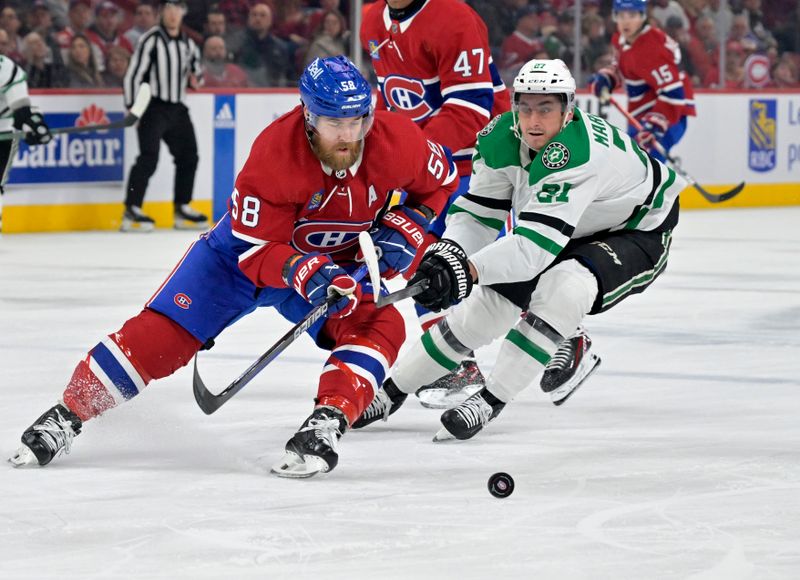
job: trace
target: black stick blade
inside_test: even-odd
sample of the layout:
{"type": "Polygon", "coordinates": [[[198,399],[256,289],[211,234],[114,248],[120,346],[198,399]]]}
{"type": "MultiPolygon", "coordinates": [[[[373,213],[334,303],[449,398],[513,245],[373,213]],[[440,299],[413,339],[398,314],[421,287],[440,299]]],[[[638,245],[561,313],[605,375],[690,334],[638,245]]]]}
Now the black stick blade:
{"type": "Polygon", "coordinates": [[[743,181],[729,191],[717,194],[709,192],[697,183],[692,184],[699,193],[710,203],[719,203],[730,200],[739,194],[745,187],[746,183],[743,181]]]}
{"type": "Polygon", "coordinates": [[[194,396],[197,403],[200,408],[205,414],[209,415],[213,413],[222,406],[227,399],[222,396],[218,396],[214,395],[208,390],[199,374],[197,362],[197,356],[195,356],[194,363],[193,388],[194,396]]]}

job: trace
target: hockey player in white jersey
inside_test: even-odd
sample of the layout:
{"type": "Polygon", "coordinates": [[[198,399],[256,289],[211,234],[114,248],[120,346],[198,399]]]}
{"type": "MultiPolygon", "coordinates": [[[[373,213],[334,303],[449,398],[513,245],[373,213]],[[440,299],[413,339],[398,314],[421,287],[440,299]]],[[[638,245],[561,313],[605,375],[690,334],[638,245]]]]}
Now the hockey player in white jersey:
{"type": "MultiPolygon", "coordinates": [[[[631,294],[642,292],[665,269],[673,230],[678,220],[678,196],[685,184],[674,172],[644,152],[625,132],[575,107],[575,82],[562,60],[532,60],[524,65],[515,79],[512,111],[494,118],[479,134],[469,191],[452,205],[442,239],[429,247],[409,285],[426,280],[429,287],[414,299],[434,312],[458,303],[446,317],[418,340],[394,367],[389,378],[354,427],[362,427],[397,410],[409,393],[454,369],[465,354],[505,335],[497,360],[484,388],[441,416],[443,427],[433,440],[468,439],[480,432],[515,396],[535,380],[556,353],[559,344],[577,329],[586,315],[604,312],[631,294]],[[518,220],[512,235],[495,239],[512,207],[518,220]]],[[[577,366],[596,364],[590,357],[575,357],[577,366]]]]}
{"type": "MultiPolygon", "coordinates": [[[[27,85],[27,76],[23,68],[4,55],[0,55],[0,133],[14,129],[28,131],[25,140],[29,145],[47,144],[52,137],[41,113],[32,110],[27,85]]],[[[2,196],[4,192],[4,187],[16,150],[18,143],[16,139],[0,140],[0,233],[2,229],[2,196]]]]}

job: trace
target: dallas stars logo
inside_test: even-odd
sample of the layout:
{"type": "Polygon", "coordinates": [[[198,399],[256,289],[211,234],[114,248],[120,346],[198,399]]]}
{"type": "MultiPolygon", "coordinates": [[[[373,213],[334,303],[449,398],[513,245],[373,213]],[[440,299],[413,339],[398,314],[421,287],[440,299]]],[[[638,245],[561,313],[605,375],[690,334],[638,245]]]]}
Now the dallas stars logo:
{"type": "Polygon", "coordinates": [[[564,167],[569,161],[570,157],[570,153],[567,147],[561,143],[553,142],[546,147],[542,153],[542,162],[545,167],[552,170],[564,167]]]}

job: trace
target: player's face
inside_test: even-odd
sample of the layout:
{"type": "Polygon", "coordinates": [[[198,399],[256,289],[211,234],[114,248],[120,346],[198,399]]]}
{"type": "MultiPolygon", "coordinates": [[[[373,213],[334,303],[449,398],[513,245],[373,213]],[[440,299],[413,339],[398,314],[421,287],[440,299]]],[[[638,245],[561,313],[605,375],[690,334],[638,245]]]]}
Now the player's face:
{"type": "Polygon", "coordinates": [[[362,148],[366,120],[362,117],[346,118],[338,118],[319,116],[313,126],[314,132],[312,139],[312,148],[319,159],[326,165],[335,170],[343,170],[353,165],[358,158],[362,148]]]}
{"type": "Polygon", "coordinates": [[[629,10],[624,10],[614,13],[614,19],[616,23],[618,31],[623,38],[630,42],[639,32],[644,23],[645,15],[641,12],[629,10]]]}
{"type": "MultiPolygon", "coordinates": [[[[561,99],[558,95],[520,94],[518,100],[514,106],[518,116],[520,134],[530,149],[538,151],[551,139],[560,132],[564,122],[561,99]]],[[[568,115],[572,115],[571,111],[568,115]]]]}

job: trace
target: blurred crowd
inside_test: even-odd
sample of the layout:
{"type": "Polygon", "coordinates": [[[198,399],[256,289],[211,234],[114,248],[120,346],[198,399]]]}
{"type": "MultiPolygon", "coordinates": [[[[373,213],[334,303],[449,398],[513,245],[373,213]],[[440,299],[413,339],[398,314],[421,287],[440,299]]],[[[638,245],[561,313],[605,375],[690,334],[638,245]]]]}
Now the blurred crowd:
{"type": "MultiPolygon", "coordinates": [[[[202,49],[206,87],[295,87],[303,67],[316,57],[350,53],[350,0],[185,0],[188,8],[183,29],[202,49]]],[[[158,0],[0,0],[0,50],[26,69],[30,88],[120,88],[132,53],[141,34],[158,23],[158,0]]],[[[680,49],[683,69],[691,76],[696,87],[733,89],[800,86],[800,0],[649,0],[650,24],[664,29],[680,49]]],[[[610,0],[582,0],[580,42],[576,47],[574,0],[467,0],[487,24],[493,56],[507,85],[524,62],[532,58],[561,58],[572,68],[576,50],[580,53],[581,70],[577,76],[584,80],[614,59],[609,39],[615,30],[610,0]]]]}

